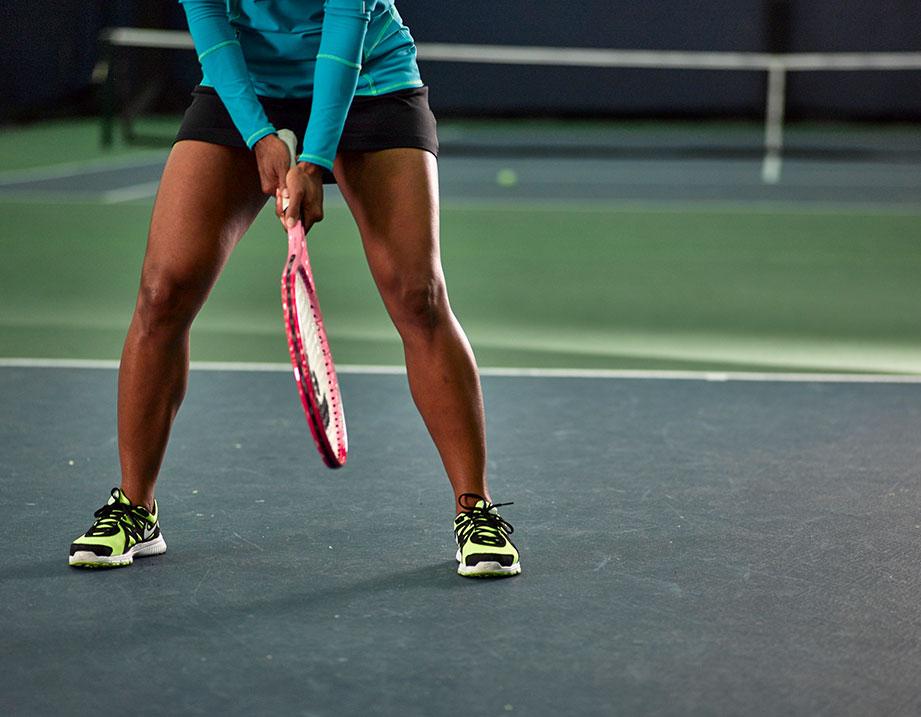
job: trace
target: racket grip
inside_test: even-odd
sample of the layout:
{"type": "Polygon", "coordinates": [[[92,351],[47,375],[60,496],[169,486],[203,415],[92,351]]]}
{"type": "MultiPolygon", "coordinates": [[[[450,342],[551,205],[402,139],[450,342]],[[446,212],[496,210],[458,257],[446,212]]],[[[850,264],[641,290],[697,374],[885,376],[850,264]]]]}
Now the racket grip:
{"type": "Polygon", "coordinates": [[[295,134],[290,129],[282,129],[277,131],[277,136],[287,145],[289,152],[290,167],[294,167],[296,162],[296,150],[297,142],[295,134]]]}
{"type": "MultiPolygon", "coordinates": [[[[282,129],[277,131],[277,136],[288,146],[290,166],[293,168],[296,163],[296,150],[297,142],[295,134],[290,129],[282,129]]],[[[288,204],[288,200],[283,198],[282,209],[287,210],[288,204]]]]}

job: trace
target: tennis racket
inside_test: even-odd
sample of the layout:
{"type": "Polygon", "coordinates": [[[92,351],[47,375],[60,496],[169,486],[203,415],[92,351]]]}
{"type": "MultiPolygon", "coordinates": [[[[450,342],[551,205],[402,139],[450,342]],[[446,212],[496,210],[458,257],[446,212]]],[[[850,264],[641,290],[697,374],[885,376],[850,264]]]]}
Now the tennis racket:
{"type": "MultiPolygon", "coordinates": [[[[288,230],[288,254],[281,278],[281,291],[285,325],[295,381],[313,439],[326,465],[331,468],[341,467],[347,460],[348,445],[346,427],[337,377],[321,313],[306,246],[306,236],[302,222],[298,221],[294,227],[288,230]]],[[[290,130],[279,130],[278,135],[288,146],[292,167],[296,156],[296,137],[290,130]]]]}

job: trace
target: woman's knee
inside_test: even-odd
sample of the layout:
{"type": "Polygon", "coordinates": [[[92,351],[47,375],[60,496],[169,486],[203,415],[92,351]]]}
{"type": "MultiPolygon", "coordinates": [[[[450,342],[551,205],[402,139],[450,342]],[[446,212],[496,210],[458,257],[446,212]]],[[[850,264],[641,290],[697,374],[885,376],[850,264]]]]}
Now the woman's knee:
{"type": "Polygon", "coordinates": [[[145,334],[155,334],[159,332],[173,332],[187,330],[202,304],[207,293],[207,288],[202,286],[200,281],[177,276],[165,271],[154,270],[143,272],[135,314],[135,319],[145,334]]]}
{"type": "Polygon", "coordinates": [[[395,279],[384,289],[386,302],[397,330],[404,339],[417,337],[426,338],[435,333],[439,327],[451,316],[445,284],[442,276],[428,276],[401,276],[395,279]]]}

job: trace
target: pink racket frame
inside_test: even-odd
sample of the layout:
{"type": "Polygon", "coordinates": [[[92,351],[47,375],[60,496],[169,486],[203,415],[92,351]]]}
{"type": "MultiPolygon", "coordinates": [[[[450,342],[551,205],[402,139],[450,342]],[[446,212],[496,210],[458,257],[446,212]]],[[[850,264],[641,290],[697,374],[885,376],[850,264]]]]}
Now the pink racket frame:
{"type": "Polygon", "coordinates": [[[302,223],[298,222],[296,226],[288,231],[288,260],[283,271],[281,281],[282,301],[289,350],[294,371],[295,380],[310,430],[317,448],[328,468],[337,468],[345,465],[348,450],[346,430],[339,386],[320,309],[306,247],[306,238],[302,223]],[[326,429],[312,384],[311,374],[297,316],[296,301],[296,283],[298,274],[302,278],[316,326],[329,385],[328,398],[329,418],[332,431],[326,429]],[[329,433],[334,435],[335,439],[331,441],[329,433]]]}

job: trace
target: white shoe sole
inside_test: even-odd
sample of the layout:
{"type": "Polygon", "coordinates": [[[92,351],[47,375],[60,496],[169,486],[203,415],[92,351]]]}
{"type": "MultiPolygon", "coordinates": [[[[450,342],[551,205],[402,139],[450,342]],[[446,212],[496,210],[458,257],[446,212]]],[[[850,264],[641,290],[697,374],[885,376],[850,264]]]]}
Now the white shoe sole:
{"type": "Polygon", "coordinates": [[[482,561],[473,566],[468,566],[463,563],[460,550],[458,550],[455,557],[459,564],[457,574],[467,577],[507,577],[517,575],[521,573],[520,563],[516,562],[510,566],[503,566],[499,563],[494,561],[482,561]]]}
{"type": "Polygon", "coordinates": [[[166,553],[167,546],[162,534],[153,540],[135,545],[124,554],[113,556],[100,556],[90,551],[79,551],[69,557],[69,565],[76,567],[87,567],[91,568],[102,567],[124,567],[132,564],[135,557],[146,557],[166,553]]]}

